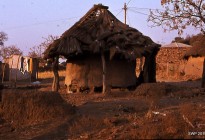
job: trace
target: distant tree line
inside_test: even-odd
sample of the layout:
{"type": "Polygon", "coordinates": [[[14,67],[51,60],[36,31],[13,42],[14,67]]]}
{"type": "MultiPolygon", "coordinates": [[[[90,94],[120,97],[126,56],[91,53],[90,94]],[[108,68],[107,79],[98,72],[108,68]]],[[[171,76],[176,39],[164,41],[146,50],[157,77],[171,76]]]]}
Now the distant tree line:
{"type": "Polygon", "coordinates": [[[180,37],[175,37],[173,41],[172,40],[172,44],[174,42],[183,43],[188,45],[201,47],[205,47],[205,35],[202,33],[198,33],[200,34],[189,36],[191,35],[189,35],[184,38],[180,37]]]}

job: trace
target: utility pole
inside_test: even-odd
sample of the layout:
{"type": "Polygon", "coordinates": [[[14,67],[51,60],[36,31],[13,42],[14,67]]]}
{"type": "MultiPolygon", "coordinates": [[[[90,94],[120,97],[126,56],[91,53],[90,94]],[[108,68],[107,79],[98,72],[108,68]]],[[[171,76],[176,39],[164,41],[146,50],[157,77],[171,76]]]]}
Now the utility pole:
{"type": "Polygon", "coordinates": [[[127,13],[127,5],[128,4],[124,3],[124,9],[123,7],[124,11],[124,21],[126,25],[127,13]]]}

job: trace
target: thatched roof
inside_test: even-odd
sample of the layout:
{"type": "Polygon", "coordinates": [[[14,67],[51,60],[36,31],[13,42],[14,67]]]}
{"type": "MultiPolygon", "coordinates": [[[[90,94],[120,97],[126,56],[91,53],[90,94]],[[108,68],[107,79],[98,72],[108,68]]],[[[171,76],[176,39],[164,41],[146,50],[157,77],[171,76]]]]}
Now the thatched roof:
{"type": "Polygon", "coordinates": [[[193,46],[195,47],[191,47],[184,55],[184,59],[188,59],[190,56],[195,57],[200,57],[205,56],[205,47],[199,47],[193,46]]]}
{"type": "Polygon", "coordinates": [[[76,23],[68,30],[64,32],[60,38],[54,41],[54,43],[50,45],[44,53],[45,59],[52,58],[57,55],[61,55],[67,58],[77,56],[81,54],[92,53],[99,53],[102,51],[106,52],[109,51],[111,59],[116,53],[121,54],[127,59],[136,59],[136,57],[141,57],[155,50],[159,49],[160,45],[153,42],[149,37],[145,36],[137,30],[128,26],[120,21],[109,11],[107,6],[104,6],[100,4],[99,5],[95,5],[76,23]]]}
{"type": "Polygon", "coordinates": [[[187,47],[191,47],[193,46],[181,43],[173,42],[175,43],[172,43],[160,46],[163,48],[164,47],[177,47],[182,48],[187,47]]]}

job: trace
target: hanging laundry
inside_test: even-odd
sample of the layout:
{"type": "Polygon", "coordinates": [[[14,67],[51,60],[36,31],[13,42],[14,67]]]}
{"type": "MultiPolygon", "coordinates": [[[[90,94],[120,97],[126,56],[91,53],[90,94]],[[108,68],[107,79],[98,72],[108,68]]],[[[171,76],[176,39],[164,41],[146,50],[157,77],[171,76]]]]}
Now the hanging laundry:
{"type": "Polygon", "coordinates": [[[24,57],[22,55],[20,62],[20,70],[23,74],[24,72],[24,57]]]}
{"type": "Polygon", "coordinates": [[[24,74],[27,72],[29,72],[29,63],[30,59],[27,57],[21,57],[20,66],[20,71],[24,74]]]}

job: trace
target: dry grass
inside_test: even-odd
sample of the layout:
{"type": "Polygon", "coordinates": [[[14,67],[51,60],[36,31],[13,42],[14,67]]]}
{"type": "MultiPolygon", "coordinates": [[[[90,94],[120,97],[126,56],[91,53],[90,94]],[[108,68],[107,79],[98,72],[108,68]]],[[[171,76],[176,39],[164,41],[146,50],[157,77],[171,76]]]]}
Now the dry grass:
{"type": "Polygon", "coordinates": [[[22,125],[26,124],[26,125],[38,123],[38,122],[50,120],[54,118],[67,116],[69,114],[73,113],[73,109],[72,105],[69,104],[64,101],[58,93],[50,92],[37,92],[34,90],[19,90],[7,89],[9,90],[4,89],[2,95],[2,101],[0,104],[1,112],[5,119],[12,121],[14,125],[22,125]]]}
{"type": "Polygon", "coordinates": [[[91,134],[92,133],[96,133],[102,129],[105,128],[106,124],[105,123],[102,119],[103,118],[98,118],[91,116],[83,115],[85,116],[78,116],[77,119],[73,120],[69,126],[68,131],[68,132],[70,135],[70,137],[75,138],[80,138],[78,137],[85,139],[86,139],[90,138],[91,134]]]}
{"type": "MultiPolygon", "coordinates": [[[[52,71],[46,71],[44,72],[39,72],[38,74],[38,78],[43,79],[49,78],[53,78],[54,76],[52,71]]],[[[59,76],[61,77],[65,77],[66,73],[66,71],[65,70],[61,70],[60,72],[59,70],[59,76]]]]}

